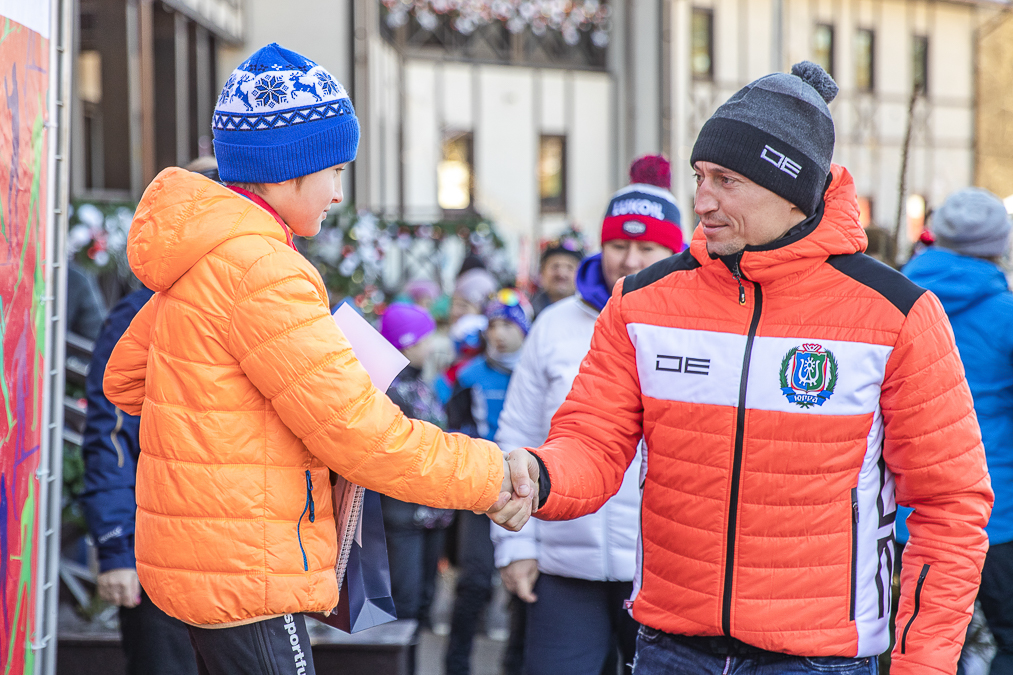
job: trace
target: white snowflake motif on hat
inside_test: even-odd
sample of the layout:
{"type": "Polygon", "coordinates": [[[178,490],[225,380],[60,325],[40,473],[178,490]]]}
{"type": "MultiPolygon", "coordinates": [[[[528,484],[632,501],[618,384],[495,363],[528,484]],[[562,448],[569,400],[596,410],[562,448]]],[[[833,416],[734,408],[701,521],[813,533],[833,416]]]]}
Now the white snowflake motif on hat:
{"type": "Polygon", "coordinates": [[[275,129],[340,115],[354,114],[347,92],[323,67],[315,64],[307,70],[285,69],[276,65],[258,73],[259,68],[246,62],[229,77],[218,99],[214,117],[214,128],[224,130],[249,131],[275,129]]]}

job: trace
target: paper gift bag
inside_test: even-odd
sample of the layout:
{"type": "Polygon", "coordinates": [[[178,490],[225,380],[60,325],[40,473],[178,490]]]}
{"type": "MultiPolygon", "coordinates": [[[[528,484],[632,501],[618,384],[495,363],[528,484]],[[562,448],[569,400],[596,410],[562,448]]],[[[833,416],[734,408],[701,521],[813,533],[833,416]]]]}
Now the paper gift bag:
{"type": "Polygon", "coordinates": [[[314,618],[349,633],[355,633],[396,619],[391,589],[391,581],[379,494],[366,490],[334,475],[334,501],[339,539],[339,553],[336,574],[340,589],[339,604],[329,615],[313,614],[314,618]]]}
{"type": "Polygon", "coordinates": [[[334,613],[338,621],[337,628],[353,633],[396,620],[396,616],[391,587],[391,581],[379,493],[366,490],[364,494],[358,532],[353,540],[340,593],[338,608],[334,613]]]}

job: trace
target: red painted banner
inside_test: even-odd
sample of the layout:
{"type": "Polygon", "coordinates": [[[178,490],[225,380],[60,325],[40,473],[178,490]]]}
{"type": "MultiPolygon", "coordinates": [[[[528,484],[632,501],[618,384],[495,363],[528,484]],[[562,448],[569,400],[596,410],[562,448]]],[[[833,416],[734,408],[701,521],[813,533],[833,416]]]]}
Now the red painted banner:
{"type": "Polygon", "coordinates": [[[3,674],[33,672],[34,662],[31,641],[35,623],[35,583],[37,524],[37,472],[42,425],[43,367],[45,339],[45,262],[47,163],[47,106],[49,48],[47,38],[5,17],[0,17],[0,200],[0,368],[0,390],[3,400],[0,410],[0,585],[0,661],[3,674]]]}

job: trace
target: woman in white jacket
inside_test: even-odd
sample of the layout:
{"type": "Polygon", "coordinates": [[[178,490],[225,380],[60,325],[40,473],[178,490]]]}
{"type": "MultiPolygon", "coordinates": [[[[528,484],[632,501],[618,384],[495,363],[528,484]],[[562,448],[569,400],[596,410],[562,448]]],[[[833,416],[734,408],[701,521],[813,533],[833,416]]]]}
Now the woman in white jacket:
{"type": "MultiPolygon", "coordinates": [[[[597,512],[569,522],[544,522],[532,518],[519,533],[492,527],[496,564],[507,588],[528,604],[524,662],[526,675],[598,675],[616,644],[625,664],[633,661],[637,627],[623,607],[630,595],[635,572],[640,501],[639,480],[642,463],[638,457],[628,469],[619,492],[597,512]]],[[[654,186],[635,184],[621,190],[612,200],[602,231],[602,253],[584,260],[577,273],[577,294],[548,306],[534,323],[509,386],[496,440],[506,453],[518,447],[536,447],[546,441],[552,417],[568,395],[581,362],[589,350],[597,316],[608,300],[613,286],[621,277],[635,273],[683,248],[678,209],[670,193],[654,186]]]]}

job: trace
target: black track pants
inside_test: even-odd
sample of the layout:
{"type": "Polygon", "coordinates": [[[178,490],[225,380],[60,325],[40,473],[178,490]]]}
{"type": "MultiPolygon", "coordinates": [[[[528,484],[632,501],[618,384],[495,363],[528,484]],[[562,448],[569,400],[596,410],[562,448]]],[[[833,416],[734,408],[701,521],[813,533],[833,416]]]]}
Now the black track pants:
{"type": "Polygon", "coordinates": [[[309,637],[306,628],[305,617],[300,614],[283,616],[231,628],[209,629],[189,626],[190,639],[196,654],[199,675],[315,675],[309,637]]]}

